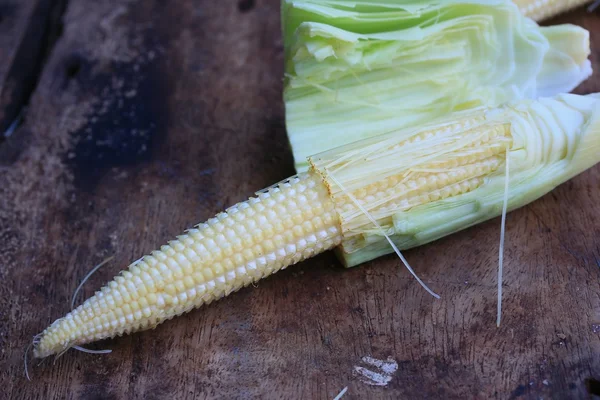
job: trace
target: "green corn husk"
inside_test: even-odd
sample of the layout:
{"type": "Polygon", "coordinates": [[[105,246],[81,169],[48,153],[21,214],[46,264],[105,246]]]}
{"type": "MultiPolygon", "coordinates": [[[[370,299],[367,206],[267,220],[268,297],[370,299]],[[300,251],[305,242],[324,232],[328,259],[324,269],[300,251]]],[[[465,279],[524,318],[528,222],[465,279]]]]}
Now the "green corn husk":
{"type": "Polygon", "coordinates": [[[483,106],[495,106],[509,101],[553,95],[571,90],[591,74],[589,40],[589,32],[572,24],[541,28],[531,20],[523,17],[516,6],[508,0],[445,0],[435,1],[381,0],[283,0],[282,7],[286,70],[284,94],[288,135],[299,172],[307,169],[306,157],[331,148],[398,129],[423,124],[448,113],[483,106]]]}

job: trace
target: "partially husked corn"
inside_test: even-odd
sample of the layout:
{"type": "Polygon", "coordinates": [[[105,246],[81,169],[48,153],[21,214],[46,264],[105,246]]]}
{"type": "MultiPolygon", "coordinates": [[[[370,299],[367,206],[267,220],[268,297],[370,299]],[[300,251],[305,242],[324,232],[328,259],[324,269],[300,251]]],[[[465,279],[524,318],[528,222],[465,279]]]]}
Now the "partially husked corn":
{"type": "Polygon", "coordinates": [[[513,0],[524,15],[531,18],[536,21],[541,21],[560,14],[582,5],[590,2],[590,0],[513,0]]]}
{"type": "MultiPolygon", "coordinates": [[[[152,328],[166,320],[218,299],[293,264],[339,245],[342,241],[341,215],[348,219],[345,210],[355,215],[356,209],[344,196],[332,201],[328,188],[319,174],[311,170],[233,207],[202,224],[134,263],[100,291],[66,316],[58,320],[44,332],[34,351],[35,357],[43,357],[66,350],[71,347],[115,336],[152,328]]],[[[506,149],[497,145],[506,140],[505,131],[495,129],[474,133],[473,144],[442,160],[433,160],[429,166],[447,171],[419,172],[411,179],[400,183],[401,177],[394,176],[355,192],[360,202],[370,208],[380,201],[387,207],[409,207],[438,198],[444,198],[469,191],[481,184],[481,177],[497,169],[503,161],[496,154],[506,149]]],[[[434,135],[451,135],[464,130],[466,126],[462,125],[449,130],[424,134],[429,138],[434,135]]],[[[410,143],[426,139],[415,137],[410,143]]]]}
{"type": "Polygon", "coordinates": [[[100,291],[66,316],[56,321],[35,340],[34,356],[43,357],[86,343],[153,327],[166,320],[224,296],[290,265],[335,247],[346,266],[353,266],[391,252],[390,242],[402,250],[424,244],[527,204],[598,162],[600,158],[600,95],[563,95],[534,101],[523,101],[496,108],[482,108],[458,113],[420,128],[402,129],[333,149],[310,158],[311,170],[258,193],[256,197],[232,207],[134,263],[100,291]]]}
{"type": "MultiPolygon", "coordinates": [[[[315,171],[311,170],[233,207],[200,225],[136,262],[94,296],[46,330],[34,351],[35,357],[44,357],[78,345],[154,327],[164,321],[225,296],[281,269],[339,245],[343,239],[341,222],[355,218],[365,224],[364,218],[346,196],[332,197],[322,177],[315,171]]],[[[432,160],[408,179],[395,175],[351,193],[374,214],[392,208],[409,208],[419,204],[468,192],[481,185],[484,176],[496,170],[504,162],[500,154],[506,150],[507,130],[497,126],[484,130],[470,131],[468,121],[458,125],[435,132],[425,132],[395,146],[390,150],[406,149],[406,157],[433,138],[439,140],[461,133],[473,138],[469,145],[442,159],[432,160]]],[[[353,236],[349,225],[347,237],[353,236]]]]}
{"type": "Polygon", "coordinates": [[[213,301],[277,271],[336,246],[341,242],[341,231],[334,206],[320,177],[313,173],[306,173],[265,191],[245,202],[240,203],[180,236],[175,240],[139,260],[93,296],[66,316],[58,320],[44,332],[33,350],[36,357],[43,357],[63,351],[73,346],[154,327],[166,320],[213,301]]]}

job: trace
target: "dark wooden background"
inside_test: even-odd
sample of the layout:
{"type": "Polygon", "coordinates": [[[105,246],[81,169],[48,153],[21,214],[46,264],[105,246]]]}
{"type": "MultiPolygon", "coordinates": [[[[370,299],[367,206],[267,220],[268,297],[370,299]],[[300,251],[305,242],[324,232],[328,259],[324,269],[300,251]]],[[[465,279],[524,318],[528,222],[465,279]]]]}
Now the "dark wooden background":
{"type": "MultiPolygon", "coordinates": [[[[349,388],[345,398],[469,398],[488,399],[589,398],[600,382],[600,166],[594,167],[538,201],[508,215],[503,325],[495,327],[498,219],[405,253],[419,274],[443,298],[437,302],[422,289],[392,255],[351,270],[341,268],[332,253],[319,256],[209,306],[159,326],[156,330],[104,342],[94,347],[113,349],[111,355],[91,355],[73,351],[33,368],[31,383],[23,377],[23,351],[34,335],[69,310],[70,295],[90,268],[110,255],[116,258],[85,284],[84,295],[89,296],[128,263],[256,190],[293,174],[292,157],[287,145],[281,96],[283,63],[278,0],[77,0],[0,0],[0,126],[2,133],[18,120],[0,144],[0,398],[52,399],[265,398],[332,399],[344,386],[349,388]],[[397,360],[398,369],[387,387],[368,386],[352,372],[364,356],[397,360]]],[[[559,18],[591,29],[594,66],[600,72],[600,16],[579,10],[559,18]]],[[[598,74],[578,88],[577,93],[600,91],[598,74]]]]}

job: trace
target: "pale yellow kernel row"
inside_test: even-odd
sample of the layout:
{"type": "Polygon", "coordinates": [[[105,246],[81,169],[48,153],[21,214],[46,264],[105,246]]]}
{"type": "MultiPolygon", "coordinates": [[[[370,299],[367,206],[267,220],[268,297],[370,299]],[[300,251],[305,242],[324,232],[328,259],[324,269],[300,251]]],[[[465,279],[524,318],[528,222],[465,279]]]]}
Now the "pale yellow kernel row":
{"type": "MultiPolygon", "coordinates": [[[[391,187],[361,196],[354,197],[359,203],[370,211],[374,211],[381,207],[385,210],[395,207],[402,207],[405,203],[414,206],[424,203],[415,203],[414,199],[418,198],[431,192],[443,194],[447,192],[455,192],[448,187],[456,187],[455,184],[472,178],[484,176],[493,172],[501,166],[504,160],[503,155],[495,155],[483,160],[455,168],[449,168],[443,172],[431,173],[422,172],[414,174],[411,179],[391,187]]],[[[340,196],[338,205],[342,220],[349,220],[362,213],[348,196],[340,196]]],[[[444,198],[448,196],[440,196],[444,198]]]]}
{"type": "Polygon", "coordinates": [[[449,124],[441,129],[437,128],[433,130],[425,130],[413,136],[390,147],[387,151],[395,151],[401,148],[406,147],[409,145],[425,141],[430,142],[434,139],[437,139],[450,136],[459,135],[474,128],[474,127],[479,126],[485,118],[481,116],[478,117],[464,118],[449,124]]]}
{"type": "MultiPolygon", "coordinates": [[[[458,134],[453,130],[459,128],[446,128],[436,133],[436,137],[442,132],[450,132],[457,142],[472,135],[473,140],[452,154],[443,154],[427,162],[414,167],[417,171],[421,169],[449,169],[476,163],[504,152],[511,139],[508,136],[508,129],[503,125],[496,125],[484,129],[468,130],[458,134]]],[[[376,194],[380,196],[389,195],[390,189],[397,193],[405,190],[402,185],[416,188],[420,186],[409,173],[395,174],[379,181],[365,186],[351,193],[361,204],[372,203],[376,194]]],[[[347,196],[342,195],[336,200],[336,204],[342,213],[354,208],[354,202],[347,196]]],[[[474,119],[456,126],[467,128],[474,124],[478,120],[474,119]]]]}

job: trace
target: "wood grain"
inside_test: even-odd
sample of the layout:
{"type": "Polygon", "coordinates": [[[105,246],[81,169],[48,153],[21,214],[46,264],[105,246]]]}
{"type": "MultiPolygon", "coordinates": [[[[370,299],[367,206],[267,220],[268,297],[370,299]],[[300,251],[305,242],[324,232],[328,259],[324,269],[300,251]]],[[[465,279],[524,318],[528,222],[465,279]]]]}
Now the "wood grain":
{"type": "MultiPolygon", "coordinates": [[[[347,398],[467,398],[488,399],[589,398],[586,382],[600,379],[600,190],[600,167],[594,167],[532,204],[510,214],[507,221],[504,318],[501,328],[495,326],[498,219],[406,253],[416,271],[443,299],[430,298],[391,255],[347,271],[328,253],[289,269],[218,302],[161,325],[155,330],[106,341],[91,347],[113,349],[111,355],[93,355],[72,351],[33,368],[31,383],[22,376],[23,352],[33,336],[66,312],[73,291],[90,268],[112,254],[115,259],[89,280],[83,294],[90,295],[124,266],[190,227],[258,190],[294,173],[286,138],[281,97],[283,65],[278,0],[233,1],[71,0],[64,16],[64,30],[44,68],[19,134],[28,137],[14,158],[0,159],[0,362],[1,397],[34,399],[283,398],[330,399],[348,385],[347,398]],[[353,372],[364,356],[398,361],[398,368],[387,387],[368,386],[353,372]]],[[[597,16],[579,10],[560,18],[592,29],[593,63],[600,71],[600,27],[597,16]]],[[[577,90],[581,93],[600,91],[600,80],[594,77],[577,90]]]]}

